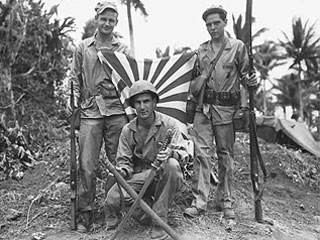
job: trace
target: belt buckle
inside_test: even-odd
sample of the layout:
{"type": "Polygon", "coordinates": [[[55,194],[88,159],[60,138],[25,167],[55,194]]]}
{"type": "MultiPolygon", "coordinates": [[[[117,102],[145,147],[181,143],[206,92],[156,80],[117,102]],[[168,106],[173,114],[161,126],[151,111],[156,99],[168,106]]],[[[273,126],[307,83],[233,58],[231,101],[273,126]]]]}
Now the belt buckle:
{"type": "Polygon", "coordinates": [[[217,103],[217,101],[218,97],[217,92],[216,92],[212,90],[212,104],[216,105],[217,103]]]}
{"type": "Polygon", "coordinates": [[[220,99],[223,101],[228,101],[230,98],[230,93],[228,92],[220,92],[220,99]]]}

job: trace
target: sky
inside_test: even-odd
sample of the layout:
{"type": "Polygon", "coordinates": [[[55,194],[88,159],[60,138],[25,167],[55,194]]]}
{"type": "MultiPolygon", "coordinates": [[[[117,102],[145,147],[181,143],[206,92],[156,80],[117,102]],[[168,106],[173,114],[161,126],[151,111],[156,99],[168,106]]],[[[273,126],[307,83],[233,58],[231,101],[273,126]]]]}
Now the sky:
{"type": "MultiPolygon", "coordinates": [[[[204,22],[201,17],[205,9],[214,4],[221,4],[228,12],[228,24],[226,30],[233,34],[232,25],[232,14],[237,18],[241,14],[244,18],[245,12],[246,0],[192,0],[142,0],[149,15],[147,18],[144,18],[139,11],[132,10],[135,42],[135,50],[137,58],[150,58],[155,57],[155,49],[159,48],[163,50],[168,46],[175,47],[190,47],[195,50],[202,42],[209,40],[209,35],[206,30],[204,22]]],[[[260,37],[259,41],[284,39],[282,31],[286,32],[290,37],[292,20],[295,17],[301,17],[304,22],[309,21],[309,25],[316,24],[316,30],[320,34],[320,13],[317,6],[318,0],[253,0],[253,15],[256,20],[252,27],[253,33],[264,27],[270,29],[260,37]]],[[[43,0],[47,9],[56,4],[59,4],[57,18],[64,18],[70,16],[75,18],[76,30],[72,35],[76,42],[80,41],[84,25],[89,19],[94,17],[95,13],[94,9],[99,0],[43,0]]],[[[113,0],[118,3],[119,13],[119,22],[115,30],[124,36],[124,40],[129,46],[129,34],[126,7],[120,4],[120,0],[113,0]]]]}

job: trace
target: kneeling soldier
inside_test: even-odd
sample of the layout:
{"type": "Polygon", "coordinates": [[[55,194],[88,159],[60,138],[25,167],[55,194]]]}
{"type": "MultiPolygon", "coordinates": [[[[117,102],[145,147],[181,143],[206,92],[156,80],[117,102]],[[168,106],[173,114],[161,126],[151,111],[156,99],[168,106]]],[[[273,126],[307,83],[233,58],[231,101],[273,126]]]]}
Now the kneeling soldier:
{"type": "MultiPolygon", "coordinates": [[[[160,113],[155,110],[159,97],[154,86],[149,82],[141,80],[134,83],[129,90],[129,103],[136,111],[137,117],[124,126],[120,136],[116,161],[116,168],[132,187],[135,191],[139,193],[152,168],[152,163],[158,161],[163,163],[154,180],[152,181],[143,198],[162,219],[167,223],[168,208],[175,195],[182,185],[183,181],[183,176],[179,162],[183,161],[188,155],[182,136],[175,119],[160,113]],[[172,138],[168,147],[164,151],[162,145],[166,140],[168,130],[173,132],[172,138]]],[[[114,185],[110,190],[107,196],[106,203],[106,221],[109,229],[115,228],[119,220],[119,214],[121,210],[121,195],[123,195],[125,205],[128,206],[133,203],[133,199],[124,190],[119,189],[118,185],[114,185]]],[[[167,233],[157,226],[155,226],[152,231],[151,239],[166,239],[167,233]]],[[[135,219],[141,222],[152,222],[148,219],[146,214],[134,214],[135,219]]]]}

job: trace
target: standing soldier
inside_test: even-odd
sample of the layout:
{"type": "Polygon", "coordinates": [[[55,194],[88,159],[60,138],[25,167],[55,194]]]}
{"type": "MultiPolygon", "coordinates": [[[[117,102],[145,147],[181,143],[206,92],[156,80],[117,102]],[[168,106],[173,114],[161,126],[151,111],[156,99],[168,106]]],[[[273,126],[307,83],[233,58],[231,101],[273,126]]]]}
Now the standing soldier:
{"type": "Polygon", "coordinates": [[[94,203],[96,187],[96,173],[99,166],[99,156],[103,141],[104,139],[106,154],[110,161],[114,163],[120,133],[122,128],[127,122],[127,118],[115,87],[107,75],[101,63],[99,62],[97,54],[99,50],[117,51],[125,54],[129,54],[129,50],[127,46],[121,42],[113,33],[114,29],[118,22],[118,14],[117,7],[114,2],[104,1],[97,4],[96,9],[97,30],[93,36],[83,40],[76,48],[73,56],[72,71],[70,81],[73,81],[74,91],[74,103],[75,107],[80,106],[81,112],[79,158],[80,156],[79,177],[80,181],[79,188],[79,210],[77,222],[77,227],[78,231],[85,232],[89,230],[92,223],[92,217],[94,209],[94,203]]]}
{"type": "Polygon", "coordinates": [[[199,77],[195,78],[191,86],[191,91],[198,101],[193,126],[193,132],[192,137],[195,144],[195,149],[194,176],[192,186],[192,190],[194,199],[190,207],[185,210],[184,215],[190,217],[195,217],[207,210],[208,197],[210,188],[210,175],[212,164],[212,157],[216,148],[218,159],[218,184],[215,198],[215,202],[217,210],[223,211],[225,219],[233,219],[235,216],[232,206],[232,183],[234,163],[234,149],[235,133],[233,123],[233,117],[240,101],[240,83],[246,87],[257,85],[257,80],[255,74],[249,74],[249,64],[248,53],[245,45],[242,41],[228,37],[225,33],[225,27],[227,23],[227,12],[220,6],[212,6],[203,13],[202,17],[205,22],[207,30],[212,39],[202,44],[201,44],[198,50],[198,56],[197,63],[199,71],[199,77]],[[215,139],[216,147],[214,147],[214,141],[215,139]]]}

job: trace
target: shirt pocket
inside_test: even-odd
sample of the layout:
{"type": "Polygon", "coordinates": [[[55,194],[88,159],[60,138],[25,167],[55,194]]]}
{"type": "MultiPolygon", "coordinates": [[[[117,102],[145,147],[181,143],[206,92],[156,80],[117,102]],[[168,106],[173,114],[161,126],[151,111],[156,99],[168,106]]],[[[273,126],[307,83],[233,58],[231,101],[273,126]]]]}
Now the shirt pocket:
{"type": "Polygon", "coordinates": [[[110,81],[106,79],[100,83],[98,87],[99,91],[103,98],[117,98],[118,96],[117,91],[113,83],[110,81]]]}
{"type": "Polygon", "coordinates": [[[94,108],[96,104],[95,101],[95,96],[94,96],[92,97],[91,97],[81,102],[81,109],[85,110],[94,108]]]}
{"type": "Polygon", "coordinates": [[[221,65],[223,72],[222,70],[224,77],[223,75],[224,79],[228,79],[232,76],[233,76],[236,70],[236,67],[234,62],[223,62],[222,67],[221,65]]]}

